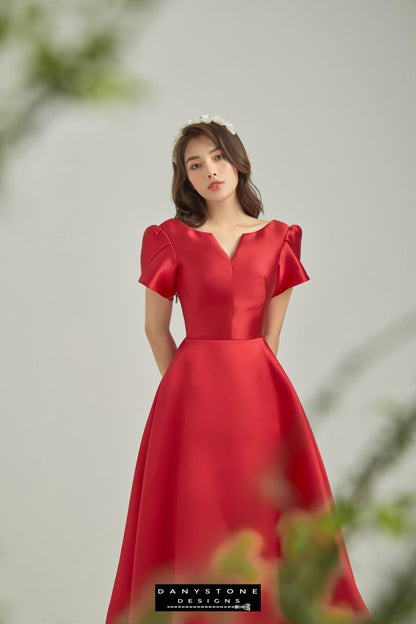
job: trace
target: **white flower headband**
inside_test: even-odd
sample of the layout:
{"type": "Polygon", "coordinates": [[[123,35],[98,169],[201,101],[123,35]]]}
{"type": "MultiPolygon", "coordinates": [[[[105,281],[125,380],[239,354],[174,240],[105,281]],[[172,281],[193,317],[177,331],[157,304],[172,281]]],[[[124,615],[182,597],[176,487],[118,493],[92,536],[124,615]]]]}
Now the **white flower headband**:
{"type": "Polygon", "coordinates": [[[206,115],[202,115],[192,120],[189,120],[187,124],[183,126],[175,138],[173,142],[172,156],[172,160],[176,165],[176,157],[175,153],[176,145],[179,139],[182,135],[183,129],[189,125],[196,123],[208,123],[215,122],[226,127],[230,132],[231,134],[235,135],[236,132],[232,124],[228,122],[219,116],[206,115]]]}

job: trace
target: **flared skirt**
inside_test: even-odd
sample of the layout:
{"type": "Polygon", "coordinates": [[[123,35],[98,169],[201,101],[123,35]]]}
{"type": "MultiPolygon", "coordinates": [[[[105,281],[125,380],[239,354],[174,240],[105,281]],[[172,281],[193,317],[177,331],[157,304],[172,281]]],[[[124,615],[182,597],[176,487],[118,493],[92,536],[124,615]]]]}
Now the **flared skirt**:
{"type": "Polygon", "coordinates": [[[168,624],[204,624],[210,622],[229,624],[285,624],[290,621],[291,605],[302,582],[310,583],[302,592],[313,608],[329,609],[372,621],[357,588],[340,528],[330,539],[323,528],[330,526],[321,522],[321,533],[310,529],[310,518],[328,517],[334,510],[334,502],[325,469],[312,430],[297,394],[284,370],[263,337],[237,340],[196,339],[187,337],[180,344],[156,391],[142,436],[135,470],[118,567],[105,624],[141,624],[149,622],[168,624]],[[261,612],[244,610],[154,613],[155,583],[259,583],[261,587],[261,612]],[[332,557],[333,563],[324,592],[318,600],[309,586],[317,578],[315,562],[312,557],[317,544],[326,555],[319,560],[324,568],[332,557]],[[310,548],[303,551],[293,538],[296,527],[300,535],[310,535],[310,548]]]}

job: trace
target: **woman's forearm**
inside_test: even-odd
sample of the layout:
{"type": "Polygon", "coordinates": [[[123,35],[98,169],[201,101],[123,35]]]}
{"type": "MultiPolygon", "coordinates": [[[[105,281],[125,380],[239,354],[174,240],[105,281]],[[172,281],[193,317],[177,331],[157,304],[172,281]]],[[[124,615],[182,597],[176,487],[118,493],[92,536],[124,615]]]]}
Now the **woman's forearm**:
{"type": "Polygon", "coordinates": [[[177,349],[177,346],[170,331],[153,333],[149,330],[145,331],[145,332],[158,368],[162,376],[163,376],[168,368],[173,357],[177,349]]]}
{"type": "Polygon", "coordinates": [[[280,335],[274,335],[266,334],[263,336],[273,353],[277,356],[277,355],[279,344],[280,335]]]}

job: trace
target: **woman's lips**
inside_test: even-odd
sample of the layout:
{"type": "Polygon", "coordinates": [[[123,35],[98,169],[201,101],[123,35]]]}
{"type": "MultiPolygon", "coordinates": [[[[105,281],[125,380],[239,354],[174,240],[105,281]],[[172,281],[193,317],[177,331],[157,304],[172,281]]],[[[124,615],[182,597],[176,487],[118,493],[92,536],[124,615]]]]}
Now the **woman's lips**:
{"type": "Polygon", "coordinates": [[[215,181],[209,185],[208,189],[214,191],[218,189],[223,183],[222,181],[215,181]]]}

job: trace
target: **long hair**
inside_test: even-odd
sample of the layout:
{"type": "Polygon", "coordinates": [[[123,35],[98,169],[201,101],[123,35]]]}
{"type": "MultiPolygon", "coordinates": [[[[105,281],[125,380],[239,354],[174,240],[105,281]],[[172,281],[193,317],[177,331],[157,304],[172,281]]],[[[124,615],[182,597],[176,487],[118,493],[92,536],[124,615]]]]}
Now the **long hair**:
{"type": "Polygon", "coordinates": [[[211,139],[217,147],[222,150],[225,158],[235,166],[238,172],[238,183],[236,189],[238,199],[245,213],[256,218],[264,211],[260,192],[250,179],[251,171],[251,166],[244,146],[237,134],[233,134],[225,127],[215,122],[210,123],[194,123],[184,127],[182,133],[175,146],[176,163],[173,163],[172,197],[177,210],[175,217],[191,227],[199,227],[204,224],[208,216],[205,199],[192,187],[187,176],[184,160],[185,149],[190,140],[204,134],[211,139]]]}

